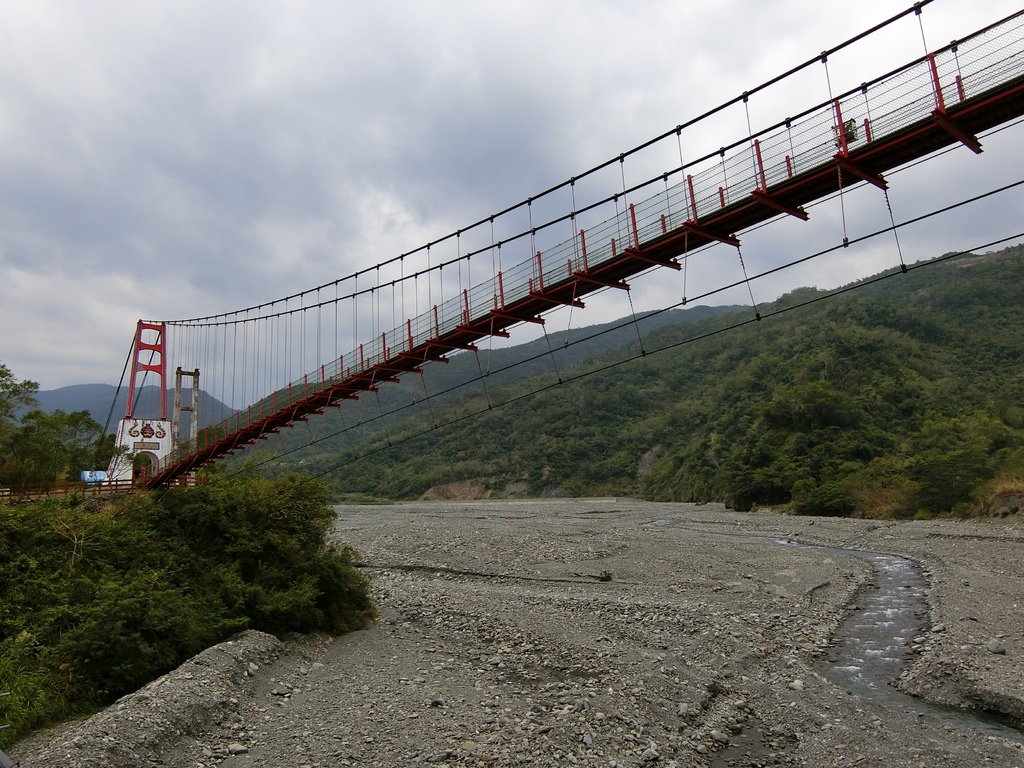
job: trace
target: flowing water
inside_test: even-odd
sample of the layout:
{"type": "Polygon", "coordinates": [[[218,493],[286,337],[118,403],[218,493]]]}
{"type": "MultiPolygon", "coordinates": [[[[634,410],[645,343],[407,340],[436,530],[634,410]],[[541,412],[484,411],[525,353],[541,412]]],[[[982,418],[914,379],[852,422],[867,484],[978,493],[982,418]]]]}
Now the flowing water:
{"type": "MultiPolygon", "coordinates": [[[[928,629],[929,610],[926,595],[926,581],[917,565],[911,559],[884,553],[804,543],[793,539],[745,533],[715,532],[715,535],[736,537],[750,541],[771,541],[779,545],[815,551],[826,555],[856,558],[868,562],[873,568],[873,577],[856,594],[854,608],[838,628],[821,669],[823,675],[851,693],[890,709],[898,709],[916,716],[937,718],[946,724],[963,729],[976,730],[1015,741],[1024,743],[1024,732],[994,714],[930,703],[902,692],[891,684],[912,661],[914,638],[928,629]]],[[[657,520],[650,525],[698,530],[682,520],[657,520]]]]}
{"type": "Polygon", "coordinates": [[[931,703],[899,691],[892,684],[909,665],[913,657],[914,638],[927,630],[929,614],[926,596],[926,581],[916,564],[907,558],[883,553],[803,544],[789,540],[779,540],[780,544],[859,558],[870,563],[874,571],[873,577],[856,595],[854,608],[837,629],[821,670],[828,679],[855,694],[891,709],[898,709],[920,717],[932,717],[959,728],[976,730],[1024,743],[1024,733],[996,714],[931,703]]]}

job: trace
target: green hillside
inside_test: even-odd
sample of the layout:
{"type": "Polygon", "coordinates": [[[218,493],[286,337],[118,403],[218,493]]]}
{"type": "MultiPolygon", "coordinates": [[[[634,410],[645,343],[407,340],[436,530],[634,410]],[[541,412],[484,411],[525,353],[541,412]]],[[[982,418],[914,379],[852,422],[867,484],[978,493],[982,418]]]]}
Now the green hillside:
{"type": "Polygon", "coordinates": [[[780,314],[771,314],[824,295],[812,288],[799,289],[760,309],[765,320],[715,333],[753,318],[749,308],[653,328],[644,337],[645,356],[615,365],[639,354],[639,342],[590,348],[587,355],[518,379],[474,385],[462,396],[420,412],[386,419],[386,429],[348,443],[350,449],[309,452],[291,460],[314,474],[341,467],[325,476],[337,493],[392,498],[415,498],[429,491],[477,494],[631,494],[657,499],[723,501],[742,509],[757,505],[790,505],[798,511],[821,514],[927,515],[966,508],[995,484],[1018,484],[1024,470],[1024,258],[1020,247],[982,256],[967,255],[939,262],[780,314]]]}
{"type": "Polygon", "coordinates": [[[616,349],[666,326],[692,324],[737,309],[729,306],[717,307],[698,306],[666,312],[638,314],[634,324],[633,318],[559,332],[516,346],[491,348],[485,344],[475,353],[454,353],[446,363],[424,365],[422,377],[407,375],[400,386],[382,385],[374,396],[364,396],[359,403],[341,411],[330,409],[321,417],[310,417],[310,428],[282,432],[278,441],[285,450],[297,452],[296,461],[328,451],[341,451],[362,444],[385,432],[380,415],[406,417],[420,413],[426,413],[444,403],[480,390],[480,375],[486,376],[487,387],[494,387],[558,369],[565,369],[611,349],[616,349]],[[316,450],[302,450],[312,434],[321,440],[316,450]]]}

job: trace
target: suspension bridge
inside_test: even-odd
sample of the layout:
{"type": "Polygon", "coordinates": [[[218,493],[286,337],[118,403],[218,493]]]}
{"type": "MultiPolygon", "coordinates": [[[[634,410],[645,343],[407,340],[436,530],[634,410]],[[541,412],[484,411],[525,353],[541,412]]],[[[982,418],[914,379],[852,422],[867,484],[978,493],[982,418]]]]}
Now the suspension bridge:
{"type": "Polygon", "coordinates": [[[889,172],[954,146],[981,154],[980,135],[1024,115],[1024,10],[919,56],[909,51],[906,63],[887,72],[867,72],[860,86],[832,94],[829,58],[861,47],[892,24],[917,23],[927,0],[715,108],[585,172],[423,246],[306,291],[234,311],[191,319],[138,321],[125,372],[130,370],[128,406],[117,432],[118,452],[107,473],[111,484],[135,480],[148,487],[191,482],[198,469],[330,408],[343,408],[386,383],[396,383],[460,352],[474,352],[484,339],[509,336],[510,328],[525,323],[543,324],[547,314],[561,307],[584,308],[584,299],[608,291],[630,292],[629,280],[654,269],[684,271],[695,252],[720,244],[736,250],[745,277],[739,236],[750,229],[783,216],[807,221],[809,204],[859,185],[872,185],[888,198],[889,172]],[[751,109],[786,83],[816,68],[823,70],[824,94],[789,117],[754,130],[751,109]],[[688,138],[725,110],[743,110],[748,130],[712,152],[687,156],[688,138]],[[211,425],[198,430],[197,411],[200,373],[206,390],[225,404],[225,413],[204,416],[211,425]],[[147,380],[160,386],[159,407],[139,414],[139,393],[147,380]],[[644,173],[667,154],[678,157],[667,170],[644,173]],[[171,369],[174,377],[173,405],[167,404],[171,369]],[[630,186],[626,176],[643,178],[630,186]]]}

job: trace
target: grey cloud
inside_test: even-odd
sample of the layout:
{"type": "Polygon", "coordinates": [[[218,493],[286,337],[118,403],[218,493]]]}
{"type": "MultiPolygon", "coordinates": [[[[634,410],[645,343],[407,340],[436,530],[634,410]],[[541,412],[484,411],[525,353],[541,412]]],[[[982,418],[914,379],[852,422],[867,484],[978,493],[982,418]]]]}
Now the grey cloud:
{"type": "MultiPolygon", "coordinates": [[[[664,1],[629,7],[620,3],[389,3],[375,6],[331,2],[82,2],[41,1],[6,8],[0,30],[0,324],[22,326],[33,305],[8,292],[2,273],[41,277],[72,291],[66,310],[72,320],[50,318],[44,309],[30,322],[37,349],[52,349],[68,321],[87,328],[105,325],[97,339],[122,334],[127,342],[137,315],[188,316],[216,312],[302,290],[415,247],[549,186],[700,112],[895,10],[880,0],[848,8],[848,19],[806,0],[752,6],[740,1],[693,4],[664,1]],[[89,285],[91,301],[75,301],[72,289],[61,278],[80,269],[119,277],[89,285]],[[156,296],[141,307],[131,295],[156,296]]],[[[0,350],[17,375],[43,379],[44,386],[112,378],[120,371],[123,352],[105,341],[88,348],[95,365],[67,365],[58,373],[34,352],[30,338],[0,350]]],[[[925,12],[933,43],[1013,9],[1001,0],[982,13],[973,3],[934,4],[925,12]]],[[[995,161],[955,163],[954,173],[980,188],[1020,156],[1012,141],[991,140],[995,161]]],[[[893,187],[897,207],[902,197],[923,203],[936,197],[940,187],[928,173],[893,187]]],[[[617,182],[614,172],[580,185],[581,197],[607,194],[617,182]]],[[[764,237],[765,257],[813,246],[764,237]]],[[[636,164],[631,181],[673,163],[671,151],[652,159],[650,169],[636,164]]],[[[1020,203],[998,203],[986,215],[1019,217],[1020,203]]],[[[767,102],[755,106],[755,121],[787,108],[767,102]]],[[[598,322],[599,302],[573,322],[598,322]]],[[[568,204],[567,197],[550,201],[551,213],[568,204]]],[[[953,238],[928,235],[929,243],[953,238]]]]}

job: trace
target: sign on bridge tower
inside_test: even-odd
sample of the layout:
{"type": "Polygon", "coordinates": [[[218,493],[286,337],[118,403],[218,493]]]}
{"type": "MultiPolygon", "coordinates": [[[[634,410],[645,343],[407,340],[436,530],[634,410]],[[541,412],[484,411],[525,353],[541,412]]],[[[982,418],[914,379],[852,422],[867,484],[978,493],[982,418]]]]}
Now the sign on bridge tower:
{"type": "Polygon", "coordinates": [[[149,476],[161,470],[164,458],[171,452],[175,438],[172,421],[168,419],[166,383],[167,377],[166,329],[165,323],[148,323],[139,319],[131,355],[132,365],[125,416],[119,423],[116,439],[116,451],[108,470],[108,480],[115,482],[131,481],[137,477],[149,476]],[[158,397],[153,399],[144,388],[151,373],[155,380],[148,383],[158,385],[158,397]]]}

